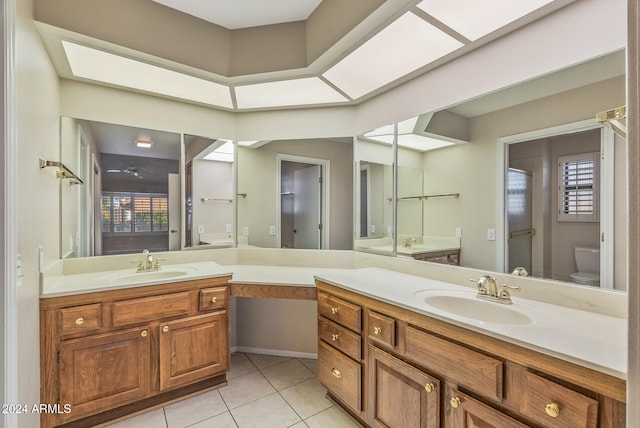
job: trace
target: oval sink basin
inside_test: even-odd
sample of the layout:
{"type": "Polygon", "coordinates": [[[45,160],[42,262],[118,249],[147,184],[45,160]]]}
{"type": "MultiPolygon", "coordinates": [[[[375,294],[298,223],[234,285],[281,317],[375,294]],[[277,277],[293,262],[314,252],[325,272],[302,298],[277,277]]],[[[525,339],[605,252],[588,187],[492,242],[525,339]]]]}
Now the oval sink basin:
{"type": "Polygon", "coordinates": [[[111,278],[111,282],[120,283],[128,283],[153,281],[176,278],[182,276],[187,275],[188,271],[186,270],[161,270],[157,271],[134,273],[119,275],[115,277],[111,278]]]}
{"type": "Polygon", "coordinates": [[[510,306],[495,302],[491,302],[479,299],[472,293],[461,292],[457,293],[440,290],[436,293],[426,291],[418,294],[428,294],[423,299],[424,303],[429,306],[442,312],[484,323],[494,323],[512,325],[527,325],[533,322],[529,316],[518,310],[510,306]]]}

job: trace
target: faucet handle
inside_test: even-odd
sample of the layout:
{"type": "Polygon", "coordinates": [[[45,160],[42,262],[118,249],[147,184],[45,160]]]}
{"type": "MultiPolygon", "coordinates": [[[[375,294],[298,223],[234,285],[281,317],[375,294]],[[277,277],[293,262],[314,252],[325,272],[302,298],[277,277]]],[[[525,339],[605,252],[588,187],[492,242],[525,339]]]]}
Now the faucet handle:
{"type": "Polygon", "coordinates": [[[163,261],[168,259],[166,258],[156,258],[155,260],[154,267],[152,267],[156,270],[160,269],[160,261],[163,261]]]}
{"type": "Polygon", "coordinates": [[[506,285],[508,284],[502,284],[498,296],[501,300],[506,301],[511,304],[511,298],[510,294],[508,290],[512,290],[516,291],[520,290],[520,287],[516,286],[506,285]]]}

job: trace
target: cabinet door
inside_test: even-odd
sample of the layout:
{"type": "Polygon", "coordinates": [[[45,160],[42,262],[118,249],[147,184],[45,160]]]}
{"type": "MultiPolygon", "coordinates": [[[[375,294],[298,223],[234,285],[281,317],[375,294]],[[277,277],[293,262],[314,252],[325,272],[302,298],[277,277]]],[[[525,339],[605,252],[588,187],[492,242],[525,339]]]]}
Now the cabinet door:
{"type": "Polygon", "coordinates": [[[63,341],[60,345],[60,404],[70,404],[72,413],[60,415],[64,421],[83,417],[138,400],[146,397],[150,389],[150,345],[148,328],[140,328],[63,341]]]}
{"type": "Polygon", "coordinates": [[[446,401],[445,405],[447,420],[445,426],[448,428],[528,428],[528,426],[519,422],[496,409],[476,400],[457,390],[447,388],[446,401]]]}
{"type": "Polygon", "coordinates": [[[373,427],[405,428],[434,428],[439,427],[439,407],[440,385],[439,381],[410,365],[376,348],[369,346],[370,401],[368,408],[370,413],[369,418],[373,427]]]}
{"type": "Polygon", "coordinates": [[[227,311],[220,312],[167,322],[160,324],[159,345],[160,389],[165,390],[188,384],[224,373],[228,370],[229,362],[229,345],[227,311]]]}

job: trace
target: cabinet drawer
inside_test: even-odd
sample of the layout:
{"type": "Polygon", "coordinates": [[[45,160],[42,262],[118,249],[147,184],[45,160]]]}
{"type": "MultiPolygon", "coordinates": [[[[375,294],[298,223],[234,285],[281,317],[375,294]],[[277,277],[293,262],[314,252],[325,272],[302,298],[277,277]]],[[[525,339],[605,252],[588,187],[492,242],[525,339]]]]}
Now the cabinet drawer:
{"type": "Polygon", "coordinates": [[[171,317],[182,316],[189,314],[191,310],[191,301],[189,292],[183,292],[114,302],[112,305],[112,320],[114,326],[121,326],[131,324],[147,322],[171,317]]]}
{"type": "Polygon", "coordinates": [[[216,288],[203,289],[200,291],[199,308],[202,311],[213,310],[226,308],[227,304],[227,287],[218,287],[216,288]]]}
{"type": "Polygon", "coordinates": [[[333,296],[323,293],[318,293],[318,310],[319,314],[341,325],[359,333],[361,329],[361,307],[333,296]]]}
{"type": "Polygon", "coordinates": [[[318,334],[320,338],[346,354],[355,360],[361,360],[361,340],[360,336],[355,334],[341,326],[322,317],[319,317],[318,322],[318,334]]]}
{"type": "Polygon", "coordinates": [[[332,348],[323,342],[319,342],[318,347],[318,379],[330,392],[340,399],[347,405],[356,411],[360,411],[362,402],[360,394],[361,388],[361,366],[338,351],[332,348]]]}
{"type": "Polygon", "coordinates": [[[404,351],[407,358],[429,371],[453,381],[491,399],[502,401],[503,393],[503,362],[496,359],[451,342],[415,328],[409,326],[405,329],[404,338],[404,351]]]}
{"type": "Polygon", "coordinates": [[[78,332],[95,330],[102,327],[102,304],[90,304],[79,306],[59,309],[59,323],[61,330],[61,334],[78,333],[78,332]]]}
{"type": "Polygon", "coordinates": [[[597,401],[572,390],[529,372],[524,371],[522,375],[522,396],[520,402],[520,410],[523,414],[546,427],[553,428],[596,428],[598,418],[598,405],[597,401]]]}
{"type": "Polygon", "coordinates": [[[395,321],[394,319],[375,312],[367,311],[367,323],[368,337],[380,343],[387,345],[392,348],[395,347],[396,336],[395,333],[395,321]]]}

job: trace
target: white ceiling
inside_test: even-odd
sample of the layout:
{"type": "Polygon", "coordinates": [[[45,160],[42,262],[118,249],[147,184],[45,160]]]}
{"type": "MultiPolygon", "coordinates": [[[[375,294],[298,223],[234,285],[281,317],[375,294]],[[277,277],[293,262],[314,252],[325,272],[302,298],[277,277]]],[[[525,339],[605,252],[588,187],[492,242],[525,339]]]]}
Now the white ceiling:
{"type": "Polygon", "coordinates": [[[316,7],[320,4],[322,0],[235,0],[231,1],[225,0],[152,0],[158,3],[229,29],[235,29],[306,20],[316,7]]]}
{"type": "MultiPolygon", "coordinates": [[[[474,49],[574,0],[534,0],[519,4],[517,11],[507,8],[510,13],[504,13],[504,4],[510,4],[512,0],[487,0],[474,8],[495,15],[489,28],[470,30],[468,23],[475,19],[468,12],[446,7],[446,0],[400,0],[404,7],[384,11],[384,25],[371,27],[368,33],[354,38],[344,36],[350,46],[333,50],[306,67],[262,75],[258,73],[244,76],[242,81],[200,70],[195,77],[192,68],[187,67],[181,72],[177,63],[166,69],[158,58],[127,49],[119,56],[119,46],[82,39],[73,42],[69,33],[46,38],[54,41],[50,50],[59,73],[62,77],[87,80],[231,110],[252,110],[286,108],[296,106],[340,105],[361,102],[474,49]],[[428,12],[442,14],[443,18],[454,23],[456,28],[449,27],[424,10],[433,3],[440,6],[428,12]],[[270,90],[277,85],[291,87],[296,90],[270,90]],[[480,40],[470,41],[462,33],[469,33],[480,40]]],[[[225,26],[241,26],[265,24],[268,20],[280,22],[304,19],[317,7],[321,0],[153,0],[185,11],[220,24],[222,19],[229,19],[225,26]],[[269,7],[263,12],[266,3],[269,7]]],[[[358,27],[352,31],[359,34],[362,29],[358,27]]]]}

